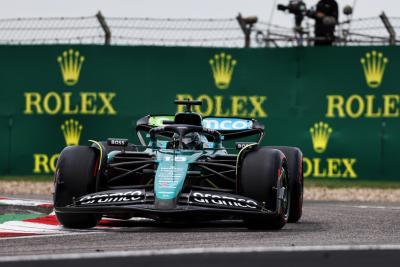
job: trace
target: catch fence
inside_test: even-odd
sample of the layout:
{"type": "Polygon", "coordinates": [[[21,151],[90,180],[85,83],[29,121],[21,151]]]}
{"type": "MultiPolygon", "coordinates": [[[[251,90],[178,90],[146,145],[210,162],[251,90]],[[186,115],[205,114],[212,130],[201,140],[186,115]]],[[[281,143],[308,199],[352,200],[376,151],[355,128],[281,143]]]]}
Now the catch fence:
{"type": "MultiPolygon", "coordinates": [[[[93,44],[160,46],[226,47],[272,47],[309,46],[313,44],[314,36],[312,19],[306,19],[304,26],[301,30],[277,25],[260,20],[256,17],[244,17],[239,14],[237,17],[217,19],[169,18],[140,18],[118,17],[105,17],[99,12],[94,16],[76,17],[28,18],[0,19],[0,44],[93,44]]],[[[399,44],[395,34],[400,28],[400,18],[396,17],[389,18],[383,14],[377,17],[344,20],[336,26],[336,39],[334,45],[339,46],[380,45],[399,44]]]]}

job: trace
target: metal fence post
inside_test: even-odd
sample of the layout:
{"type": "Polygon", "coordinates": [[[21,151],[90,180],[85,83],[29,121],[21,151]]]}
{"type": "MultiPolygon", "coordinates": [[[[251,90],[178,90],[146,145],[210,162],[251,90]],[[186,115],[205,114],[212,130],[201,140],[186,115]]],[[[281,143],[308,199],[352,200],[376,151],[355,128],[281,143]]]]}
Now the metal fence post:
{"type": "Polygon", "coordinates": [[[96,13],[96,18],[97,18],[105,34],[105,45],[110,45],[111,41],[111,33],[110,29],[107,24],[105,18],[99,10],[97,14],[96,13]]]}
{"type": "Polygon", "coordinates": [[[389,19],[383,11],[382,14],[379,16],[383,23],[385,27],[389,34],[389,44],[391,45],[395,45],[396,43],[396,33],[389,19]]]}

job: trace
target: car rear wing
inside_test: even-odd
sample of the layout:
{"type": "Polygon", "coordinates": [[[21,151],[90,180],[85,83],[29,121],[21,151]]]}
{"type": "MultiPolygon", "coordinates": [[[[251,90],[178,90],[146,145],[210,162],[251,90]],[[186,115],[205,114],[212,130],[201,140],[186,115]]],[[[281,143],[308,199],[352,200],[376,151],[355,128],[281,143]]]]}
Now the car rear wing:
{"type": "MultiPolygon", "coordinates": [[[[230,140],[255,135],[259,135],[259,141],[260,143],[264,135],[264,125],[254,119],[237,117],[206,117],[202,119],[202,126],[206,128],[219,131],[223,136],[223,140],[230,140]]],[[[174,120],[174,115],[148,115],[138,120],[136,124],[136,131],[139,139],[142,144],[145,144],[144,139],[140,133],[140,131],[148,132],[152,128],[165,125],[172,124],[174,120]]]]}
{"type": "Polygon", "coordinates": [[[230,140],[250,136],[258,134],[259,136],[259,142],[261,141],[264,134],[264,125],[254,119],[237,117],[205,117],[202,122],[203,127],[219,131],[223,136],[225,140],[230,140]]]}

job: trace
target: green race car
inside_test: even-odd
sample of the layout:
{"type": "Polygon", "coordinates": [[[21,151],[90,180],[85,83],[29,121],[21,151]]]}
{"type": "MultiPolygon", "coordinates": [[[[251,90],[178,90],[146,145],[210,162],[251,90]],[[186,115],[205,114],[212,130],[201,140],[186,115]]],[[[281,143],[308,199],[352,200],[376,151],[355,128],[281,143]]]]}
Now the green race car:
{"type": "Polygon", "coordinates": [[[173,116],[149,115],[137,120],[136,130],[140,145],[129,144],[128,139],[110,138],[106,141],[92,141],[91,146],[71,146],[64,148],[58,160],[55,176],[54,203],[56,216],[63,226],[70,228],[93,228],[103,216],[122,218],[145,217],[163,221],[191,222],[200,220],[241,219],[249,229],[280,229],[288,222],[297,222],[302,215],[303,187],[302,153],[298,148],[281,146],[260,146],[264,133],[264,126],[255,120],[246,118],[206,117],[192,111],[192,105],[201,105],[200,101],[181,100],[174,103],[186,106],[185,111],[177,113],[173,116]],[[236,143],[232,140],[243,140],[236,143]]]}

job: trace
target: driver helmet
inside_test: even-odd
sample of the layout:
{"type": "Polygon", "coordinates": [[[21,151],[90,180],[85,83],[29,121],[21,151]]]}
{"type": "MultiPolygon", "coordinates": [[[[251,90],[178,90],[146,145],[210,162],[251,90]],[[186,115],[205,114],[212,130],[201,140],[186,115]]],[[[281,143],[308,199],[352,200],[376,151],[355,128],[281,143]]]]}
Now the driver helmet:
{"type": "Polygon", "coordinates": [[[201,148],[204,140],[200,134],[196,132],[192,132],[185,135],[182,139],[182,141],[184,148],[189,149],[197,149],[201,148]]]}

